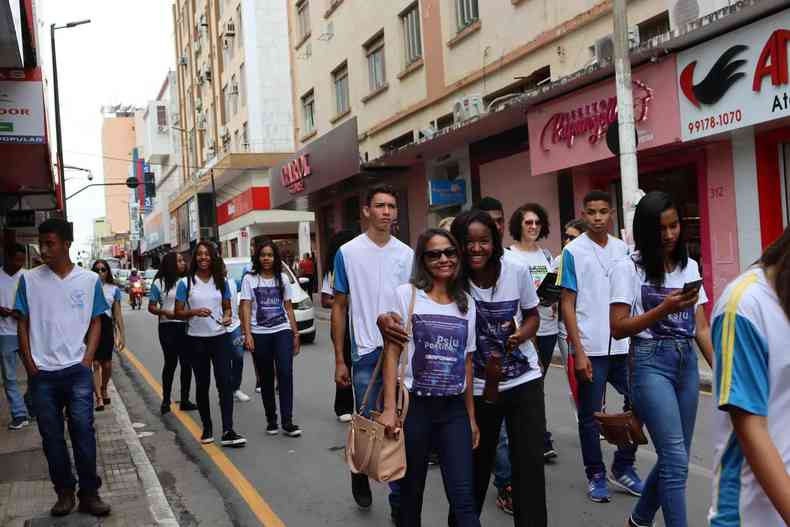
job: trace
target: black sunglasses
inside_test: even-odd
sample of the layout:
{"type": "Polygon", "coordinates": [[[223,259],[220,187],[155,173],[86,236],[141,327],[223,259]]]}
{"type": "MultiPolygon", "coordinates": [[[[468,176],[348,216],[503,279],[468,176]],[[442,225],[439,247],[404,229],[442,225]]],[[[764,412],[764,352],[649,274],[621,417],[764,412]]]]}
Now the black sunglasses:
{"type": "Polygon", "coordinates": [[[443,250],[428,250],[424,252],[424,257],[429,260],[435,261],[440,259],[443,254],[447,259],[457,258],[458,254],[457,249],[453,247],[449,247],[443,250]]]}
{"type": "Polygon", "coordinates": [[[96,272],[101,273],[108,272],[108,269],[103,267],[97,267],[96,270],[96,272]]]}

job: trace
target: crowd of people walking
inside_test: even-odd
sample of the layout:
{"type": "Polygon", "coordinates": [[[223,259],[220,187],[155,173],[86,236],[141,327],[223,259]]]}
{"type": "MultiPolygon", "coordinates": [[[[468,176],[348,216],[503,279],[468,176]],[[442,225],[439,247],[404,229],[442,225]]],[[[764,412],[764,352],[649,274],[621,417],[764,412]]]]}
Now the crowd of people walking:
{"type": "MultiPolygon", "coordinates": [[[[715,305],[710,326],[699,263],[689,256],[684,237],[682,205],[665,192],[648,192],[635,208],[632,249],[610,233],[614,208],[609,194],[593,190],[583,200],[582,218],[562,226],[562,254],[554,255],[540,243],[552,232],[548,212],[538,203],[524,203],[507,219],[501,203],[491,197],[420,235],[413,250],[391,234],[398,217],[398,193],[384,184],[370,189],[362,210],[365,233],[338,232],[333,236],[319,282],[312,256],[306,255],[300,273],[320,287],[321,304],[331,311],[331,338],[335,362],[335,414],[341,423],[353,422],[355,413],[378,421],[391,440],[402,436],[405,466],[402,477],[388,482],[391,520],[400,527],[419,527],[428,465],[439,464],[448,502],[449,526],[478,526],[493,475],[497,506],[512,515],[514,526],[548,526],[545,464],[559,458],[547,421],[545,381],[556,351],[567,373],[570,408],[576,418],[588,499],[596,504],[611,501],[610,485],[636,498],[630,515],[617,521],[632,527],[652,526],[659,510],[667,527],[687,527],[686,486],[699,397],[698,350],[712,369],[716,412],[714,489],[708,522],[716,527],[790,524],[789,437],[782,424],[790,383],[786,347],[790,334],[790,228],[767,249],[759,261],[728,286],[715,305]],[[658,458],[644,480],[635,468],[637,442],[620,440],[609,468],[601,450],[602,434],[613,441],[602,423],[608,384],[621,394],[632,423],[646,428],[658,458]],[[407,406],[398,394],[401,387],[409,393],[407,406]],[[505,248],[506,228],[514,244],[505,248]]],[[[51,512],[60,517],[75,508],[97,516],[109,514],[111,508],[99,497],[93,413],[112,403],[106,389],[111,378],[113,352],[126,344],[120,292],[107,261],[97,259],[89,272],[69,259],[70,225],[52,218],[39,226],[42,265],[24,272],[24,246],[8,246],[0,274],[0,362],[13,430],[22,429],[35,415],[58,499],[51,512]],[[29,393],[22,396],[16,378],[17,357],[27,370],[29,393]],[[68,423],[77,478],[73,474],[65,440],[64,415],[68,423]]],[[[234,427],[234,401],[250,400],[241,389],[245,352],[251,352],[269,434],[302,435],[294,419],[294,357],[302,349],[293,306],[294,290],[277,243],[268,240],[256,247],[240,282],[230,278],[214,243],[199,241],[188,263],[180,253],[165,254],[150,290],[148,310],[156,318],[163,357],[161,415],[169,413],[176,369],[180,367],[180,411],[199,411],[204,445],[215,441],[210,396],[212,368],[219,399],[222,447],[243,447],[247,441],[234,427]],[[194,375],[195,404],[189,399],[194,375]]],[[[351,495],[360,508],[373,506],[369,474],[351,465],[351,495]]]]}

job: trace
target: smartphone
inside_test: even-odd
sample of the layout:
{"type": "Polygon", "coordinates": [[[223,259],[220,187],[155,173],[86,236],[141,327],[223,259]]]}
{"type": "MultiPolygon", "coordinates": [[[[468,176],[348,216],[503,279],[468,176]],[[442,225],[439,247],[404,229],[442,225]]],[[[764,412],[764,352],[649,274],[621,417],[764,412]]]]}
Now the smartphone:
{"type": "Polygon", "coordinates": [[[683,295],[692,291],[696,291],[700,290],[703,284],[703,280],[702,279],[691,282],[685,283],[682,291],[683,295]]]}

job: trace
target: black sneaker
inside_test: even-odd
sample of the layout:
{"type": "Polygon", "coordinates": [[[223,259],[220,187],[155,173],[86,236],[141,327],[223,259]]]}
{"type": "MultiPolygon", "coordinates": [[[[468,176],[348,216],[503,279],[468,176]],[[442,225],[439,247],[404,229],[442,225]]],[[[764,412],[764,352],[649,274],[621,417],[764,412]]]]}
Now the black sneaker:
{"type": "Polygon", "coordinates": [[[247,440],[232,430],[228,430],[223,433],[220,442],[222,446],[231,447],[241,447],[246,446],[247,440]]]}
{"type": "Polygon", "coordinates": [[[187,400],[185,401],[181,401],[179,407],[180,411],[193,411],[198,410],[198,409],[197,405],[187,400]]]}
{"type": "Polygon", "coordinates": [[[302,430],[296,425],[292,423],[287,423],[282,426],[282,431],[283,429],[284,434],[290,437],[298,437],[302,435],[302,430]]]}
{"type": "Polygon", "coordinates": [[[160,410],[161,415],[165,415],[171,411],[171,403],[168,401],[163,401],[161,405],[160,410]]]}
{"type": "Polygon", "coordinates": [[[363,509],[368,509],[372,503],[372,496],[368,476],[364,474],[357,474],[351,473],[352,485],[352,494],[358,506],[363,509]]]}
{"type": "Polygon", "coordinates": [[[209,444],[214,442],[213,432],[211,428],[212,427],[204,427],[203,432],[201,436],[200,441],[202,444],[209,444]]]}
{"type": "Polygon", "coordinates": [[[14,431],[20,430],[26,426],[30,424],[28,419],[25,417],[14,417],[8,425],[8,429],[14,431]]]}
{"type": "Polygon", "coordinates": [[[269,423],[266,428],[266,434],[269,435],[275,435],[279,434],[279,428],[277,424],[275,423],[269,423]]]}

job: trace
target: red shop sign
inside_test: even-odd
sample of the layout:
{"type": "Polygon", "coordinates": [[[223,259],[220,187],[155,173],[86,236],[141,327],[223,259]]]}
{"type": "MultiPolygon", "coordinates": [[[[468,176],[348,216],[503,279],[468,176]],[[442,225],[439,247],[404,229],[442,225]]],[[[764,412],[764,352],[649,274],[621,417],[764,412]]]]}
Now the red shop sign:
{"type": "Polygon", "coordinates": [[[281,170],[281,182],[283,186],[288,189],[289,193],[294,194],[305,190],[304,178],[312,174],[309,158],[309,154],[302,154],[297,158],[283,166],[281,170]]]}

